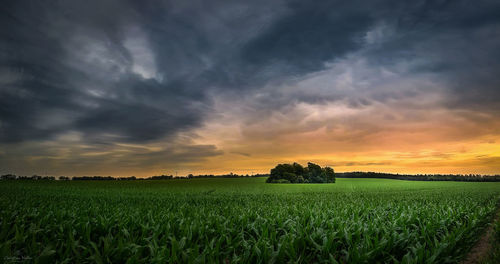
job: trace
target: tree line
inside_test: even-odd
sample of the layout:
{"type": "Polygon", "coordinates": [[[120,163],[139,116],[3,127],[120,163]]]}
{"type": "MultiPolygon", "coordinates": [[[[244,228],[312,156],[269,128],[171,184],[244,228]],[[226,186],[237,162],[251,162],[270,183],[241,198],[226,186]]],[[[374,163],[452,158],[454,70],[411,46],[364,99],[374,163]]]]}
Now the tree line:
{"type": "Polygon", "coordinates": [[[294,162],[293,164],[278,164],[275,168],[271,169],[269,178],[265,181],[268,183],[335,183],[335,175],[334,170],[330,167],[323,167],[323,168],[316,164],[309,162],[306,167],[304,167],[298,163],[294,162]]]}
{"type": "Polygon", "coordinates": [[[5,174],[0,176],[0,180],[73,180],[77,181],[96,180],[163,180],[184,179],[207,178],[230,178],[253,177],[268,177],[268,174],[240,175],[232,173],[227,174],[219,175],[210,174],[200,175],[196,175],[190,174],[186,176],[160,175],[143,178],[138,178],[134,176],[126,177],[99,176],[73,176],[75,177],[61,176],[57,177],[53,176],[41,176],[37,175],[27,176],[20,176],[13,174],[5,174]]]}
{"type": "Polygon", "coordinates": [[[378,178],[421,181],[455,181],[478,182],[500,182],[500,175],[460,174],[418,174],[414,175],[406,174],[397,174],[373,172],[340,172],[334,173],[333,169],[328,167],[322,168],[315,164],[309,162],[307,167],[303,167],[297,163],[291,164],[280,164],[271,170],[271,174],[240,175],[236,174],[212,175],[214,174],[180,176],[166,175],[151,176],[146,178],[138,178],[134,176],[126,177],[98,176],[77,176],[73,177],[63,176],[42,176],[38,175],[26,176],[20,176],[13,174],[5,174],[0,176],[0,180],[89,180],[161,180],[184,179],[207,178],[230,178],[253,177],[268,177],[267,182],[313,183],[320,182],[329,182],[326,175],[331,175],[330,182],[335,182],[335,178],[378,178]],[[309,164],[312,164],[311,171],[309,164]]]}
{"type": "Polygon", "coordinates": [[[374,178],[397,179],[402,180],[425,181],[455,181],[478,182],[496,182],[500,181],[500,175],[491,175],[469,174],[418,174],[414,175],[406,174],[393,174],[389,173],[367,172],[344,172],[342,173],[336,173],[336,177],[341,178],[374,178]]]}

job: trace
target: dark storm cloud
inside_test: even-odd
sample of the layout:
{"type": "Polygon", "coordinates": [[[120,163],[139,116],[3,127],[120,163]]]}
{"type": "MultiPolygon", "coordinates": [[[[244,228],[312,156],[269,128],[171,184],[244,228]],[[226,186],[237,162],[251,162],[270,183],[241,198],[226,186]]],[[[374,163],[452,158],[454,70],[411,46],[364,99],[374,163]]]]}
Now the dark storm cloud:
{"type": "Polygon", "coordinates": [[[124,45],[126,28],[133,25],[139,15],[129,4],[121,5],[117,2],[96,2],[89,5],[85,4],[62,2],[47,4],[34,1],[23,1],[5,5],[2,9],[1,30],[5,40],[0,45],[2,66],[0,70],[1,75],[0,124],[0,140],[4,142],[16,142],[49,138],[64,132],[74,130],[81,131],[91,138],[99,138],[101,134],[114,134],[119,141],[145,141],[159,138],[198,124],[203,116],[204,107],[192,107],[198,102],[204,102],[203,91],[186,89],[185,80],[164,83],[151,79],[145,79],[130,70],[133,64],[131,52],[124,45]],[[84,35],[89,45],[95,40],[109,51],[101,61],[85,61],[87,55],[75,56],[86,43],[70,43],[74,35],[84,35]],[[88,92],[91,91],[104,91],[99,96],[88,92]]]}
{"type": "MultiPolygon", "coordinates": [[[[0,141],[9,142],[49,139],[69,131],[79,131],[89,141],[146,142],[172,136],[200,125],[213,106],[209,93],[226,93],[241,96],[273,81],[299,77],[326,68],[325,63],[337,60],[351,53],[361,52],[374,64],[396,65],[400,61],[421,58],[422,62],[411,69],[415,72],[440,72],[443,79],[448,80],[451,93],[449,104],[455,106],[491,106],[500,99],[499,65],[499,20],[496,15],[500,10],[500,5],[494,1],[370,1],[349,1],[241,1],[166,1],[162,2],[120,1],[51,1],[11,1],[2,4],[0,20],[0,141]],[[392,35],[383,35],[373,43],[365,39],[366,33],[384,23],[393,30],[392,35]]],[[[289,100],[276,103],[279,98],[289,98],[278,91],[261,106],[269,109],[286,105],[289,100]]],[[[319,102],[325,98],[336,99],[337,95],[315,95],[302,90],[300,100],[319,102]]],[[[382,101],[395,93],[386,93],[370,99],[382,101]]],[[[356,105],[367,105],[369,100],[353,98],[352,102],[367,102],[356,105]]]]}
{"type": "Polygon", "coordinates": [[[260,66],[274,62],[286,64],[292,73],[302,73],[317,70],[323,68],[323,63],[336,57],[357,49],[363,45],[363,35],[373,21],[372,15],[357,4],[346,5],[342,3],[330,1],[313,1],[313,3],[299,2],[290,4],[292,10],[286,15],[278,20],[259,36],[247,43],[242,51],[243,56],[248,62],[257,64],[260,66]]]}
{"type": "Polygon", "coordinates": [[[293,57],[294,73],[307,72],[318,67],[324,61],[353,49],[352,36],[367,25],[366,20],[357,21],[359,16],[339,16],[332,12],[314,11],[322,6],[282,5],[278,2],[261,7],[256,2],[253,7],[240,3],[232,4],[193,2],[186,4],[167,2],[157,5],[112,1],[81,3],[72,1],[44,3],[33,1],[16,1],[2,6],[1,30],[5,40],[1,43],[2,79],[0,118],[1,128],[0,140],[4,142],[16,142],[49,138],[64,132],[74,130],[84,132],[88,138],[98,138],[110,133],[122,141],[145,141],[157,139],[199,125],[211,103],[205,96],[209,88],[230,89],[253,86],[288,73],[271,62],[282,61],[291,54],[305,53],[293,57]],[[131,50],[125,46],[128,30],[137,26],[150,46],[158,79],[145,79],[132,70],[134,59],[131,50]],[[91,60],[84,51],[93,45],[105,48],[91,60]],[[272,14],[262,11],[275,5],[286,11],[285,17],[280,18],[280,12],[271,8],[272,14]],[[342,17],[347,17],[350,27],[342,24],[342,17]],[[350,34],[335,41],[335,34],[350,34]],[[283,40],[274,39],[274,35],[283,35],[283,40]],[[306,35],[300,30],[317,31],[306,35]],[[310,16],[315,17],[313,23],[306,22],[310,16]],[[279,53],[285,47],[288,51],[279,53]]]}
{"type": "Polygon", "coordinates": [[[496,48],[500,45],[500,1],[413,1],[405,4],[398,3],[397,8],[393,9],[392,16],[388,16],[382,19],[394,31],[379,43],[367,47],[366,57],[375,65],[383,65],[395,68],[402,61],[417,61],[410,70],[413,74],[429,73],[438,75],[448,89],[449,97],[446,103],[448,107],[483,111],[500,110],[499,106],[496,102],[500,101],[500,79],[498,75],[500,71],[500,62],[496,58],[500,57],[500,49],[496,48]]]}

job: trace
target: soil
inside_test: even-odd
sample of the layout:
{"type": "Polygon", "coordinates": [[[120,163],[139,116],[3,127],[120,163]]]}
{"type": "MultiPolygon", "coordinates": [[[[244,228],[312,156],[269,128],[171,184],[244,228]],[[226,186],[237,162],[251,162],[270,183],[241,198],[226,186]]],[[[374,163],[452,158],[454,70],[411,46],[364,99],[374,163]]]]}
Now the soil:
{"type": "MultiPolygon", "coordinates": [[[[483,234],[476,243],[466,257],[460,264],[475,264],[479,263],[487,257],[492,247],[492,243],[491,238],[494,233],[493,224],[489,224],[483,234]]],[[[500,209],[497,209],[496,214],[492,223],[494,223],[500,219],[500,209]]]]}

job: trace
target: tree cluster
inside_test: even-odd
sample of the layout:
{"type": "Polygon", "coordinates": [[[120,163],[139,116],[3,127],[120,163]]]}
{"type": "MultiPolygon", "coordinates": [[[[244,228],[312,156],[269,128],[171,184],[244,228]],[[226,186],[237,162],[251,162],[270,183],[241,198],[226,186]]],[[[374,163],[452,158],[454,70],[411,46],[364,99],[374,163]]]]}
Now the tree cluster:
{"type": "Polygon", "coordinates": [[[278,164],[275,168],[271,169],[269,178],[265,181],[268,183],[335,183],[335,175],[334,170],[330,167],[325,167],[321,168],[319,165],[309,162],[306,168],[296,162],[292,164],[278,164]]]}

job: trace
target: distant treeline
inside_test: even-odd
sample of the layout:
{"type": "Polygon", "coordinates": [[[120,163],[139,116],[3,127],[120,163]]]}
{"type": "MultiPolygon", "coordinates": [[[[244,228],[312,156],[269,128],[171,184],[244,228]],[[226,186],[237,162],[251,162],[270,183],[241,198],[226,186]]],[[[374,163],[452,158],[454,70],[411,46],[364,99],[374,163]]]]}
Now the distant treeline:
{"type": "Polygon", "coordinates": [[[479,182],[496,182],[500,181],[500,175],[488,175],[470,174],[466,175],[460,174],[415,174],[417,175],[399,174],[382,173],[372,172],[348,172],[338,173],[334,173],[337,178],[373,178],[396,179],[403,180],[426,181],[456,181],[479,182]]]}
{"type": "MultiPolygon", "coordinates": [[[[470,174],[466,175],[460,174],[418,174],[414,175],[404,174],[398,174],[371,172],[335,172],[335,178],[373,178],[396,179],[403,180],[426,181],[456,181],[479,182],[500,182],[500,175],[488,175],[470,174]]],[[[14,174],[6,174],[0,176],[0,180],[162,180],[183,179],[208,178],[230,178],[253,177],[269,177],[269,174],[240,175],[231,173],[230,174],[218,175],[209,174],[203,175],[194,175],[190,174],[186,176],[160,175],[143,178],[138,178],[134,176],[128,177],[96,176],[80,176],[76,177],[60,176],[41,176],[37,175],[29,176],[18,176],[14,174]]]]}
{"type": "Polygon", "coordinates": [[[0,178],[2,180],[78,180],[82,181],[89,180],[162,180],[183,179],[206,178],[229,178],[252,177],[268,177],[268,174],[241,175],[230,173],[231,174],[217,175],[210,174],[202,175],[196,175],[190,174],[186,176],[161,175],[157,176],[153,176],[145,178],[138,178],[134,176],[126,177],[99,176],[77,176],[73,177],[61,176],[57,177],[53,176],[41,176],[37,175],[29,176],[18,176],[14,174],[9,174],[1,175],[0,178]]]}
{"type": "Polygon", "coordinates": [[[56,177],[54,176],[41,176],[37,175],[29,176],[19,176],[12,174],[6,174],[0,176],[0,179],[5,180],[56,180],[56,177]]]}

